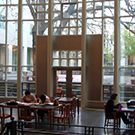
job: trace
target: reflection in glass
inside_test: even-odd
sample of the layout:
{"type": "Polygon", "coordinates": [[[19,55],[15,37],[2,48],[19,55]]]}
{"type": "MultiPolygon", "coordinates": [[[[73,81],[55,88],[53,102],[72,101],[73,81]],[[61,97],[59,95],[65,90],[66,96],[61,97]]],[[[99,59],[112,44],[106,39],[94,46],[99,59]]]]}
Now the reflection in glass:
{"type": "Polygon", "coordinates": [[[17,97],[17,83],[7,83],[7,97],[17,97]]]}

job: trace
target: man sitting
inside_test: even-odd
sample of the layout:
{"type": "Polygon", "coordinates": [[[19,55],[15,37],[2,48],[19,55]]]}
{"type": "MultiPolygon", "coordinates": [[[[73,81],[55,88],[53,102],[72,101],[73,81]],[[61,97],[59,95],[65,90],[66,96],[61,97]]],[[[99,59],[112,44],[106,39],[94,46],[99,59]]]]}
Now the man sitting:
{"type": "Polygon", "coordinates": [[[31,93],[30,92],[29,90],[26,90],[25,94],[22,99],[22,102],[31,103],[36,103],[37,101],[35,96],[31,93]]]}

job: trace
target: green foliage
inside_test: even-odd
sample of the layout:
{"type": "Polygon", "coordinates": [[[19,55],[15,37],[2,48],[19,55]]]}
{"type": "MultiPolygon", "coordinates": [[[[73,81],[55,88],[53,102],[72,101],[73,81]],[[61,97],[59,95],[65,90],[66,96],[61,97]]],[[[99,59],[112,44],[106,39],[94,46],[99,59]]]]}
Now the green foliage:
{"type": "Polygon", "coordinates": [[[122,43],[121,41],[122,45],[126,46],[121,48],[123,48],[123,50],[122,50],[124,55],[129,56],[135,56],[135,35],[131,33],[126,29],[124,29],[124,31],[122,35],[122,43]]]}

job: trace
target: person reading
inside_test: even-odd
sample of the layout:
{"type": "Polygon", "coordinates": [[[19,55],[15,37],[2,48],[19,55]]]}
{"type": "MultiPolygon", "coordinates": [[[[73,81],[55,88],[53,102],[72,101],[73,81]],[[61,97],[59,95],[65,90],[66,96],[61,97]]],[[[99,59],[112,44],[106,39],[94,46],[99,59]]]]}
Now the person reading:
{"type": "Polygon", "coordinates": [[[22,99],[22,102],[31,103],[36,103],[37,101],[35,96],[31,93],[29,92],[31,91],[27,90],[26,89],[25,94],[22,99]]]}
{"type": "MultiPolygon", "coordinates": [[[[40,97],[39,102],[39,104],[46,104],[51,103],[50,99],[46,94],[42,94],[40,97]]],[[[48,111],[46,110],[39,110],[37,111],[38,117],[39,115],[42,121],[43,121],[44,115],[44,114],[48,114],[48,111]]]]}
{"type": "MultiPolygon", "coordinates": [[[[117,94],[118,93],[113,93],[112,95],[111,93],[110,99],[107,101],[106,106],[106,110],[107,116],[112,117],[114,117],[114,112],[116,108],[120,108],[118,107],[122,105],[120,104],[114,105],[114,101],[116,100],[117,94]]],[[[122,118],[122,119],[125,124],[129,124],[132,123],[132,122],[128,120],[126,115],[122,112],[118,112],[116,113],[116,117],[118,117],[122,118]]]]}

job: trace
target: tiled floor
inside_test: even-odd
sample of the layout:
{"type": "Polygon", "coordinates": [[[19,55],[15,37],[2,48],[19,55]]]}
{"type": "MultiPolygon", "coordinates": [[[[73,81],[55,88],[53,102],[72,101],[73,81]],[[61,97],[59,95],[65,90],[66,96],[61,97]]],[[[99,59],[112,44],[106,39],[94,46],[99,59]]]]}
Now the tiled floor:
{"type": "MultiPolygon", "coordinates": [[[[77,113],[76,116],[74,119],[71,119],[71,125],[89,126],[96,127],[98,128],[94,128],[94,135],[133,135],[133,131],[129,131],[125,130],[126,127],[128,129],[129,129],[127,125],[125,125],[122,121],[121,124],[121,128],[124,128],[123,130],[118,130],[114,132],[113,129],[107,129],[109,130],[105,129],[105,130],[102,128],[100,127],[104,127],[104,110],[95,110],[89,109],[85,110],[81,109],[80,110],[79,116],[77,113]]],[[[73,126],[69,127],[71,128],[67,127],[65,132],[63,127],[58,128],[61,130],[63,130],[62,132],[66,134],[68,132],[70,134],[74,133],[73,132],[77,134],[83,134],[84,132],[84,128],[78,127],[71,127],[73,126]]],[[[46,134],[50,134],[48,133],[47,132],[49,131],[47,127],[49,125],[46,125],[42,123],[43,124],[38,124],[38,128],[39,128],[46,131],[46,134]]],[[[17,120],[17,111],[15,108],[13,111],[13,115],[15,116],[15,120],[17,120]]],[[[38,133],[31,133],[25,132],[24,135],[32,135],[30,134],[37,135],[41,135],[38,133]]],[[[54,127],[55,131],[58,131],[57,126],[54,127]]],[[[62,133],[61,132],[60,130],[58,134],[62,133]]],[[[33,131],[36,130],[38,129],[33,129],[33,131]]],[[[18,133],[18,135],[22,134],[20,133],[18,133]]],[[[54,134],[56,133],[51,133],[54,134]]],[[[92,134],[91,132],[90,134],[92,134]]]]}

